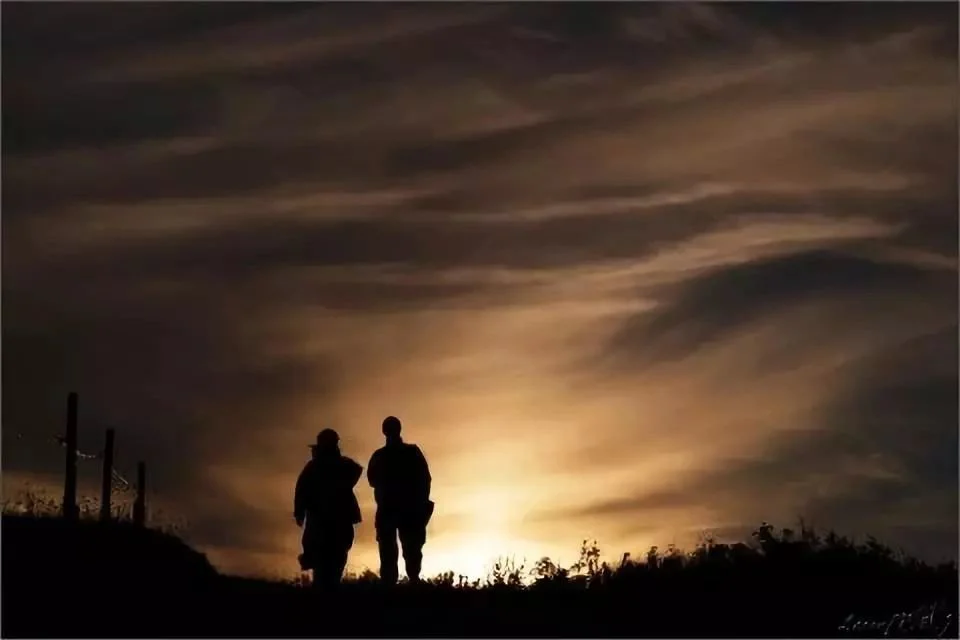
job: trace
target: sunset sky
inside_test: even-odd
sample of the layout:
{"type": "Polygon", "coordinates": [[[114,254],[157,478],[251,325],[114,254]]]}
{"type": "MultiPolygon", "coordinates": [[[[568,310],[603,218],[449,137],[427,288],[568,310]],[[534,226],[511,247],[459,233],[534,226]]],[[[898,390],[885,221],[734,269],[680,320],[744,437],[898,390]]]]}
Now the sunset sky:
{"type": "MultiPolygon", "coordinates": [[[[300,542],[292,514],[293,483],[320,428],[338,429],[344,452],[365,466],[381,442],[380,421],[393,413],[430,460],[437,508],[425,550],[425,573],[453,570],[477,576],[494,556],[574,558],[584,537],[614,556],[672,543],[688,546],[704,531],[739,540],[763,520],[794,527],[798,519],[853,535],[871,534],[927,558],[956,557],[958,506],[958,76],[956,3],[658,4],[431,4],[2,3],[3,152],[2,177],[3,475],[5,495],[28,482],[59,491],[63,451],[49,440],[63,431],[67,392],[80,393],[81,450],[97,450],[107,426],[117,427],[118,465],[126,475],[147,461],[152,505],[187,523],[185,536],[224,571],[293,576],[300,542]]],[[[364,514],[349,566],[377,568],[371,492],[364,476],[357,491],[364,514]]],[[[84,487],[95,495],[97,464],[81,461],[84,487]]]]}

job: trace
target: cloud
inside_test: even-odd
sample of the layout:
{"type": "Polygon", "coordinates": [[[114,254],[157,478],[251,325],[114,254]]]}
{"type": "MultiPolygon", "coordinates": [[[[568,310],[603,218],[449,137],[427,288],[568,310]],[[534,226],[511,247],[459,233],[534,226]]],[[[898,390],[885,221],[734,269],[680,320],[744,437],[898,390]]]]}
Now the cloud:
{"type": "MultiPolygon", "coordinates": [[[[196,542],[234,570],[295,569],[296,531],[288,526],[289,492],[312,432],[331,424],[340,430],[346,451],[364,463],[377,445],[382,415],[399,414],[435,468],[438,510],[430,558],[473,566],[465,548],[504,545],[538,554],[577,545],[586,534],[632,550],[702,526],[739,532],[752,517],[772,519],[793,508],[938,550],[952,495],[943,418],[954,362],[927,371],[913,351],[934,355],[956,321],[956,31],[946,5],[830,8],[695,5],[451,7],[442,11],[357,5],[349,7],[90,6],[53,14],[43,6],[16,5],[4,14],[4,305],[4,465],[23,473],[57,473],[58,451],[29,448],[27,439],[59,430],[65,393],[80,391],[84,437],[95,443],[105,425],[117,426],[122,460],[148,459],[158,500],[186,516],[196,542]],[[917,416],[918,439],[908,445],[908,416],[917,416]]],[[[375,563],[368,529],[361,529],[355,560],[375,563]]],[[[357,491],[368,513],[372,497],[364,485],[357,491]]]]}
{"type": "Polygon", "coordinates": [[[704,270],[667,288],[668,298],[619,322],[600,354],[597,388],[610,382],[605,367],[634,372],[629,399],[621,397],[611,413],[632,412],[635,426],[628,432],[613,430],[559,465],[597,457],[597,469],[632,464],[638,472],[602,498],[543,510],[531,520],[542,528],[577,521],[584,528],[604,526],[612,539],[656,539],[679,529],[689,542],[698,531],[720,525],[740,533],[764,519],[792,525],[796,516],[859,534],[872,533],[934,557],[951,556],[956,535],[956,477],[957,345],[955,266],[884,262],[843,251],[818,249],[780,254],[704,270]],[[881,502],[888,511],[885,517],[867,515],[881,502]]]}
{"type": "Polygon", "coordinates": [[[114,64],[92,75],[94,81],[136,81],[140,82],[228,73],[249,72],[316,61],[325,57],[358,51],[364,52],[375,47],[400,44],[405,40],[486,20],[498,12],[495,8],[444,9],[426,12],[409,7],[392,7],[385,10],[378,21],[367,21],[361,12],[339,11],[319,8],[249,25],[243,24],[212,30],[186,46],[175,46],[114,64]]]}
{"type": "Polygon", "coordinates": [[[756,453],[723,460],[693,476],[665,482],[665,488],[549,514],[548,519],[610,519],[631,522],[675,511],[710,512],[715,520],[739,518],[739,531],[766,519],[791,527],[798,516],[819,527],[833,527],[860,535],[871,533],[934,557],[949,557],[954,553],[957,528],[955,477],[958,469],[955,455],[957,408],[957,328],[955,324],[878,351],[875,355],[846,365],[836,380],[847,380],[852,389],[839,389],[819,412],[820,424],[779,433],[756,453]],[[884,504],[884,516],[871,516],[877,504],[884,504]],[[923,530],[920,541],[912,536],[923,530]]]}
{"type": "Polygon", "coordinates": [[[954,275],[941,269],[933,270],[909,264],[883,262],[834,250],[816,249],[736,265],[704,273],[669,291],[668,297],[658,309],[639,315],[636,320],[628,323],[615,335],[608,349],[619,357],[628,358],[637,366],[659,361],[681,359],[711,343],[722,341],[731,333],[776,311],[787,311],[793,307],[816,303],[826,304],[854,295],[858,297],[898,290],[905,295],[938,296],[944,299],[943,310],[949,308],[954,275]]]}

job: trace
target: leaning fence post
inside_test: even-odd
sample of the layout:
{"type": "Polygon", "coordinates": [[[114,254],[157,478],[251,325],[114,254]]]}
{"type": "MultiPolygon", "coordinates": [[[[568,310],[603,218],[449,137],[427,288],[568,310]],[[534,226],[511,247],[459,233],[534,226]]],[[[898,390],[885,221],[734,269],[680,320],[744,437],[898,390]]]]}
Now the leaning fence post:
{"type": "Polygon", "coordinates": [[[67,410],[65,471],[64,494],[62,508],[63,518],[74,521],[78,516],[76,495],[77,489],[77,421],[78,395],[74,391],[68,395],[67,410]]]}
{"type": "Polygon", "coordinates": [[[100,520],[105,523],[111,519],[111,500],[113,476],[114,439],[115,433],[114,429],[110,428],[106,430],[106,437],[103,455],[102,470],[102,476],[100,520]]]}
{"type": "Polygon", "coordinates": [[[133,509],[133,513],[134,523],[138,526],[145,526],[146,519],[145,498],[146,472],[145,463],[141,461],[137,466],[137,494],[133,509]]]}

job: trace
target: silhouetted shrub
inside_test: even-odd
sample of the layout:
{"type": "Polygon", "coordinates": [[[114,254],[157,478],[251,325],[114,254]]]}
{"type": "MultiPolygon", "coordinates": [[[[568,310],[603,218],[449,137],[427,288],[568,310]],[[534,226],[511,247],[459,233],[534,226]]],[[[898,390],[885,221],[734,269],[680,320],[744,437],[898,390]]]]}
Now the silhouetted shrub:
{"type": "Polygon", "coordinates": [[[125,522],[104,525],[89,521],[71,524],[53,517],[3,516],[3,634],[24,636],[215,635],[459,636],[737,636],[829,637],[883,633],[931,637],[956,634],[957,570],[955,562],[933,566],[892,550],[871,537],[861,544],[830,531],[824,536],[804,526],[795,532],[761,524],[747,543],[720,543],[707,535],[688,553],[670,545],[665,552],[654,546],[640,562],[624,554],[614,566],[603,561],[597,542],[583,541],[578,560],[568,568],[543,557],[529,569],[510,558],[498,559],[485,580],[470,580],[448,571],[418,586],[381,587],[372,571],[350,576],[334,593],[318,592],[302,577],[281,583],[219,576],[204,558],[170,534],[137,528],[125,522]],[[123,614],[106,617],[90,616],[106,602],[123,614]]]}

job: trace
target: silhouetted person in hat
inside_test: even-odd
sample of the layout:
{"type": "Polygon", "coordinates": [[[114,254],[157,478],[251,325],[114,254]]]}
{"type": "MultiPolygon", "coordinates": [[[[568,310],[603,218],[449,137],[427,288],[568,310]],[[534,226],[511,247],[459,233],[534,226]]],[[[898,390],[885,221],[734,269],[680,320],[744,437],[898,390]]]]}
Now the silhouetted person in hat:
{"type": "Polygon", "coordinates": [[[398,535],[402,549],[407,575],[411,582],[419,581],[422,559],[422,549],[426,539],[426,529],[435,505],[430,500],[431,478],[427,462],[419,447],[404,442],[400,436],[401,424],[397,417],[389,416],[382,422],[382,431],[386,439],[386,445],[375,452],[370,460],[367,474],[377,505],[375,525],[380,557],[380,579],[387,584],[395,584],[398,578],[398,535]]]}
{"type": "Polygon", "coordinates": [[[354,525],[361,521],[360,508],[353,490],[363,472],[361,465],[340,453],[338,433],[331,429],[324,429],[317,436],[315,445],[311,445],[312,459],[307,462],[296,483],[294,503],[294,517],[298,526],[305,526],[302,538],[303,552],[299,558],[302,570],[313,570],[313,583],[319,587],[334,586],[340,582],[346,565],[348,553],[354,542],[354,525]]]}

